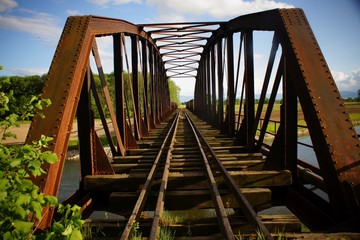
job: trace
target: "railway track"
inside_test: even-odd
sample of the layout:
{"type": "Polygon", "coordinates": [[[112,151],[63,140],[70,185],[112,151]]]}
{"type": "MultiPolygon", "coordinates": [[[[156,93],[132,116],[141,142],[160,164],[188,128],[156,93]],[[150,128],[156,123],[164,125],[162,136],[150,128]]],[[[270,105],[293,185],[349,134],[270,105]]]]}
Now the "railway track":
{"type": "Polygon", "coordinates": [[[280,215],[258,213],[272,206],[272,189],[290,185],[292,181],[290,172],[285,170],[275,171],[264,170],[265,161],[260,153],[246,153],[244,148],[237,146],[233,146],[233,139],[220,135],[217,130],[185,110],[179,110],[169,120],[151,133],[150,137],[143,139],[139,142],[140,149],[129,150],[126,157],[114,157],[113,162],[114,175],[106,175],[86,176],[83,188],[100,197],[94,208],[95,212],[87,221],[90,226],[101,230],[97,237],[111,237],[119,239],[172,239],[179,238],[202,239],[237,239],[247,234],[256,234],[261,235],[263,239],[272,239],[270,232],[295,232],[300,230],[301,226],[300,221],[292,214],[280,215]]]}

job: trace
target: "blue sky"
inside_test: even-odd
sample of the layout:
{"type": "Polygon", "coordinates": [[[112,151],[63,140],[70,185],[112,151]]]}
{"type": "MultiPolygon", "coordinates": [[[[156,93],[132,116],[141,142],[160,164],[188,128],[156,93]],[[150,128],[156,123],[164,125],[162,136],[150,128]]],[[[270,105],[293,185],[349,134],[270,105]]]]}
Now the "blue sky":
{"type": "MultiPolygon", "coordinates": [[[[317,39],[321,49],[336,81],[339,89],[343,91],[355,91],[360,88],[360,0],[281,0],[277,1],[263,0],[152,0],[19,0],[0,0],[0,48],[1,58],[0,63],[4,68],[0,73],[0,75],[29,75],[46,73],[51,63],[59,37],[68,15],[95,15],[123,19],[135,23],[142,23],[192,21],[208,21],[229,20],[243,14],[277,8],[298,7],[304,10],[317,39]]],[[[193,91],[193,79],[176,80],[182,90],[181,95],[191,95],[193,91]]],[[[254,51],[261,58],[264,52],[260,47],[254,51]]],[[[264,59],[268,59],[265,53],[264,59]]]]}

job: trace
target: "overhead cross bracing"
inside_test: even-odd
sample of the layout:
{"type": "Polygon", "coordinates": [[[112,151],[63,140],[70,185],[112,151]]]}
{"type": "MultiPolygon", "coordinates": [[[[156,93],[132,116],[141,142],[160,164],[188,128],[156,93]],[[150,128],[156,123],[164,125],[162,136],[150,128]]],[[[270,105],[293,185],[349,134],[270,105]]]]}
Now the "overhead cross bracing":
{"type": "Polygon", "coordinates": [[[178,78],[195,78],[197,74],[197,70],[199,65],[199,61],[203,52],[203,49],[206,44],[208,39],[217,28],[224,22],[190,22],[143,24],[138,25],[143,27],[146,32],[153,38],[156,43],[162,57],[168,77],[173,79],[178,78]]]}

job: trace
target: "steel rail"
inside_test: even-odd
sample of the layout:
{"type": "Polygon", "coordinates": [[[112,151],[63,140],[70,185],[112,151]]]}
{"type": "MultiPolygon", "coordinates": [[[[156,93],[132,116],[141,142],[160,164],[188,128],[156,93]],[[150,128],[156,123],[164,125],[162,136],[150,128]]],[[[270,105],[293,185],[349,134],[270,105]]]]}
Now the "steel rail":
{"type": "Polygon", "coordinates": [[[142,189],[136,203],[131,215],[129,218],[124,230],[122,234],[120,239],[123,240],[127,240],[130,235],[133,225],[139,218],[143,208],[145,204],[152,185],[153,180],[157,172],[158,168],[159,167],[162,155],[166,147],[166,142],[167,144],[169,137],[170,139],[171,132],[175,129],[175,125],[179,117],[179,113],[177,113],[173,122],[172,123],[170,128],[160,148],[156,158],[149,173],[142,189]]]}
{"type": "Polygon", "coordinates": [[[199,131],[191,120],[188,114],[185,111],[185,116],[189,123],[197,143],[199,151],[201,152],[202,158],[206,171],[207,176],[209,181],[211,185],[210,191],[215,205],[216,214],[218,219],[223,236],[227,239],[235,239],[229,220],[226,213],[224,205],[219,192],[215,178],[212,172],[211,167],[200,140],[204,140],[203,136],[199,136],[199,131]]]}
{"type": "MultiPolygon", "coordinates": [[[[263,223],[262,223],[260,219],[238,186],[233,179],[229,174],[226,169],[223,165],[220,160],[212,149],[199,129],[195,128],[197,134],[202,140],[204,144],[207,148],[219,170],[221,173],[229,188],[238,202],[243,212],[248,220],[254,228],[259,230],[267,237],[265,238],[269,240],[273,239],[270,233],[263,223]]],[[[185,113],[187,117],[194,127],[194,124],[190,116],[186,113],[185,113]]]]}
{"type": "Polygon", "coordinates": [[[176,121],[172,135],[170,145],[167,151],[167,154],[164,167],[160,188],[158,194],[155,211],[154,212],[154,216],[153,220],[149,237],[150,240],[159,238],[158,237],[159,231],[159,225],[160,219],[162,215],[164,207],[165,195],[167,187],[169,173],[170,167],[171,157],[175,142],[175,138],[177,131],[179,120],[180,112],[178,112],[178,114],[175,121],[176,121]]]}

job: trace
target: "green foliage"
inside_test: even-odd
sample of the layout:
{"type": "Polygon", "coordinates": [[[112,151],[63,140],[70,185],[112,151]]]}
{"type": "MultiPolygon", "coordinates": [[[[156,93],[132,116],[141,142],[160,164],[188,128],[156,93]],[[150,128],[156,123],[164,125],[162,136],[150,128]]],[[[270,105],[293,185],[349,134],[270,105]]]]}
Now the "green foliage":
{"type": "MultiPolygon", "coordinates": [[[[19,76],[0,77],[0,106],[6,105],[8,107],[0,110],[0,120],[4,120],[11,113],[21,115],[23,111],[28,109],[32,105],[28,102],[34,101],[32,96],[39,96],[47,75],[38,76],[39,75],[27,76],[23,77],[19,76]]],[[[133,104],[131,90],[132,92],[132,73],[123,72],[125,104],[127,109],[126,113],[128,118],[133,116],[133,104]]],[[[109,111],[105,99],[100,80],[99,75],[94,74],[94,79],[100,100],[106,116],[109,117],[109,111]]],[[[109,91],[113,106],[115,107],[115,78],[113,73],[104,75],[107,87],[109,91]]],[[[172,80],[169,80],[170,100],[180,105],[179,97],[180,89],[172,80]]],[[[140,71],[138,75],[139,93],[139,100],[143,108],[144,94],[143,95],[144,84],[143,77],[140,71]]],[[[92,108],[94,111],[94,118],[100,118],[94,99],[92,97],[92,108]]],[[[24,120],[31,120],[31,115],[24,117],[24,120]]],[[[150,80],[148,80],[148,91],[150,91],[150,80]]],[[[148,99],[148,102],[150,99],[150,93],[148,99]]],[[[142,112],[145,109],[141,109],[142,112]]],[[[150,79],[149,75],[148,79],[150,79]]]]}
{"type": "Polygon", "coordinates": [[[17,239],[32,238],[34,228],[33,223],[35,219],[40,221],[42,217],[42,208],[48,206],[54,206],[57,202],[56,197],[50,196],[46,196],[38,191],[39,189],[29,178],[38,176],[45,172],[41,166],[45,163],[51,164],[57,161],[57,157],[54,153],[47,151],[42,152],[42,148],[46,148],[51,138],[42,136],[40,140],[31,145],[11,146],[7,146],[0,144],[0,217],[0,232],[7,239],[17,239]]]}
{"type": "Polygon", "coordinates": [[[179,96],[181,89],[179,86],[177,86],[173,80],[169,79],[168,81],[170,94],[170,100],[173,102],[177,103],[178,106],[180,106],[180,101],[179,96]]]}
{"type": "Polygon", "coordinates": [[[48,239],[63,239],[76,240],[83,239],[82,234],[82,226],[85,222],[82,218],[80,207],[76,205],[73,206],[60,204],[58,207],[58,212],[64,217],[59,221],[54,222],[51,229],[47,232],[41,236],[41,238],[48,239]]]}
{"type": "MultiPolygon", "coordinates": [[[[32,76],[20,77],[21,76],[1,77],[0,80],[0,87],[1,91],[0,102],[1,104],[5,103],[7,106],[7,108],[0,111],[0,120],[2,120],[9,116],[10,112],[12,114],[22,115],[23,111],[28,111],[28,107],[32,105],[28,102],[34,102],[34,96],[38,96],[40,95],[44,80],[47,75],[39,76],[36,75],[32,76]]],[[[25,120],[29,120],[31,118],[31,114],[25,117],[25,120]]]]}
{"type": "MultiPolygon", "coordinates": [[[[0,141],[0,235],[4,239],[82,239],[80,230],[83,223],[79,206],[64,206],[60,204],[57,211],[64,216],[59,222],[55,222],[51,229],[42,234],[38,235],[34,234],[36,227],[33,223],[41,221],[43,208],[54,207],[58,202],[57,198],[53,196],[47,196],[40,192],[38,186],[34,184],[31,180],[45,173],[43,166],[54,163],[58,160],[57,155],[50,151],[45,151],[52,139],[51,137],[42,136],[39,140],[35,141],[31,144],[10,146],[12,145],[3,145],[0,141]]],[[[17,137],[9,131],[10,127],[18,125],[18,121],[32,116],[35,109],[39,110],[51,104],[50,100],[38,100],[38,97],[31,97],[25,108],[19,114],[11,111],[10,105],[14,95],[12,91],[8,93],[2,92],[2,87],[0,93],[1,99],[0,112],[8,115],[0,121],[0,128],[3,134],[2,138],[13,137],[17,137]]],[[[8,81],[1,81],[0,86],[1,87],[8,81]]]]}

